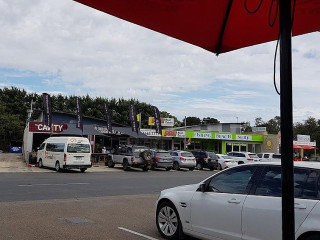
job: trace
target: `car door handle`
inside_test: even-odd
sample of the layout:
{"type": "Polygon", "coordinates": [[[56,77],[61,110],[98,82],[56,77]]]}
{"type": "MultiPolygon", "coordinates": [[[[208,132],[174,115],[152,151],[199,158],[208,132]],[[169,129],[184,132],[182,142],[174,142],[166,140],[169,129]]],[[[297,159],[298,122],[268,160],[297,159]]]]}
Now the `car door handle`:
{"type": "Polygon", "coordinates": [[[305,209],[308,207],[304,204],[296,203],[294,205],[295,208],[300,209],[305,209]]]}
{"type": "Polygon", "coordinates": [[[229,200],[228,199],[228,203],[232,203],[239,204],[241,201],[234,198],[233,198],[229,200]]]}

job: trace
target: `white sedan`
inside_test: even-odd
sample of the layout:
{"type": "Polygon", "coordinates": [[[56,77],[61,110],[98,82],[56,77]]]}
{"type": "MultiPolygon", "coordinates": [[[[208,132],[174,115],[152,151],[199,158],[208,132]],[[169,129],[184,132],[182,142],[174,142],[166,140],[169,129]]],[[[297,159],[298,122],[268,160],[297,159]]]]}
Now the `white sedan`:
{"type": "Polygon", "coordinates": [[[216,154],[218,159],[218,170],[224,170],[222,169],[233,167],[238,165],[238,161],[230,156],[223,154],[216,154]]]}
{"type": "MultiPolygon", "coordinates": [[[[280,163],[257,163],[241,165],[224,170],[197,184],[177,187],[162,191],[157,203],[156,212],[156,224],[159,232],[165,239],[178,239],[185,234],[202,239],[237,240],[248,239],[277,240],[282,238],[281,207],[281,168],[280,163]]],[[[294,167],[295,215],[296,240],[320,240],[320,163],[296,162],[294,167]]]]}

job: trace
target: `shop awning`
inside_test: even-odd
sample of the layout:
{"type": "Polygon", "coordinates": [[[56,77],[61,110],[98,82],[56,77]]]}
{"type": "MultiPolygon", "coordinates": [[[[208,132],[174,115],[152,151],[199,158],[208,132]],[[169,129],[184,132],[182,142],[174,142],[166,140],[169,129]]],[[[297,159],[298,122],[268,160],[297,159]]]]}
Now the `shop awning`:
{"type": "Polygon", "coordinates": [[[129,137],[140,138],[151,138],[149,137],[148,136],[144,134],[139,131],[138,134],[135,132],[133,132],[131,128],[127,127],[113,127],[113,130],[116,131],[120,132],[121,134],[131,136],[129,137]]]}
{"type": "Polygon", "coordinates": [[[56,135],[75,135],[79,136],[86,135],[104,135],[104,134],[100,132],[95,129],[95,125],[83,125],[83,131],[82,133],[81,129],[78,128],[77,129],[75,124],[68,124],[68,128],[60,133],[56,133],[56,135]]]}

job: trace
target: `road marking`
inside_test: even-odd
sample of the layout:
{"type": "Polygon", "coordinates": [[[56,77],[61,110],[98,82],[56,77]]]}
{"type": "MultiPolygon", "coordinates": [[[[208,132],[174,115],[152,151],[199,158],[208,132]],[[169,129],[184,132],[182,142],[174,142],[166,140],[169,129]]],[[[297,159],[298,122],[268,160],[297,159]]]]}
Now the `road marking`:
{"type": "Polygon", "coordinates": [[[40,186],[59,186],[74,185],[87,185],[90,183],[69,183],[53,184],[48,184],[50,183],[46,184],[45,183],[43,184],[28,184],[16,185],[20,187],[25,187],[40,186]]]}
{"type": "Polygon", "coordinates": [[[118,229],[129,232],[136,235],[143,237],[147,239],[154,240],[159,240],[157,239],[146,235],[130,230],[122,227],[118,227],[118,229]]]}

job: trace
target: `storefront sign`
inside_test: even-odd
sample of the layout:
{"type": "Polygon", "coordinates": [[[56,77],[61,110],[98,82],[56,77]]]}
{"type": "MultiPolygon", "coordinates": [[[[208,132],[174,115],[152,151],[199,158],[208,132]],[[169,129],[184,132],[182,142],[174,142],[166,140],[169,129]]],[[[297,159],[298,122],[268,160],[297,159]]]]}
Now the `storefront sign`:
{"type": "Polygon", "coordinates": [[[232,134],[220,134],[216,133],[215,135],[215,139],[228,140],[232,140],[232,134]]]}
{"type": "Polygon", "coordinates": [[[49,132],[58,133],[62,132],[68,128],[68,125],[63,123],[54,123],[52,124],[52,128],[48,126],[44,123],[40,122],[29,122],[29,132],[46,132],[51,133],[49,132]]]}
{"type": "Polygon", "coordinates": [[[252,127],[252,132],[266,132],[266,130],[267,132],[266,127],[252,127]]]}
{"type": "Polygon", "coordinates": [[[173,131],[163,130],[162,133],[163,136],[168,137],[176,137],[176,131],[173,131]]]}
{"type": "MultiPolygon", "coordinates": [[[[170,127],[174,126],[174,118],[162,118],[160,119],[161,121],[161,126],[169,126],[167,127],[172,126],[170,127]]],[[[155,118],[153,117],[149,117],[148,125],[150,126],[154,126],[155,124],[155,118]]]]}
{"type": "Polygon", "coordinates": [[[140,133],[141,132],[146,135],[150,137],[161,137],[161,134],[158,134],[155,129],[140,129],[140,133]]]}
{"type": "Polygon", "coordinates": [[[310,135],[297,135],[297,141],[300,142],[310,142],[310,135]]]}
{"type": "Polygon", "coordinates": [[[312,142],[307,142],[293,141],[293,144],[301,146],[305,145],[315,147],[316,145],[316,141],[312,142]]]}
{"type": "Polygon", "coordinates": [[[176,131],[162,130],[162,136],[167,137],[179,137],[184,138],[185,136],[185,131],[176,131]]]}
{"type": "Polygon", "coordinates": [[[252,136],[250,135],[236,135],[236,140],[247,141],[252,141],[252,136]]]}
{"type": "Polygon", "coordinates": [[[186,135],[185,131],[176,131],[176,137],[184,138],[186,135]]]}
{"type": "Polygon", "coordinates": [[[204,133],[198,132],[194,132],[194,136],[192,137],[196,138],[211,139],[212,138],[212,134],[210,133],[204,133]]]}

